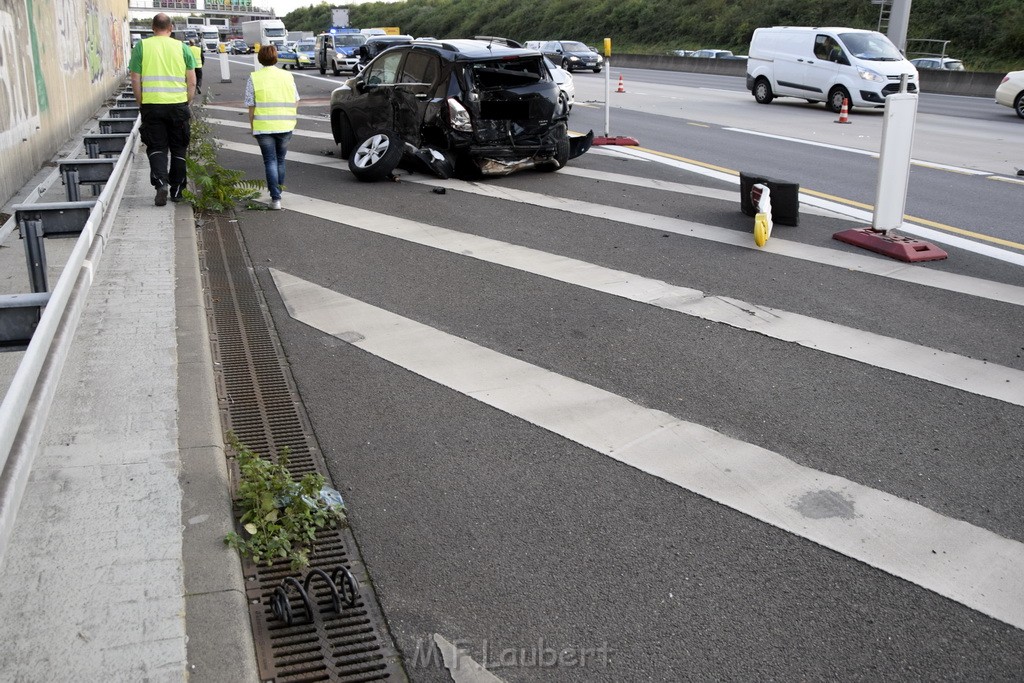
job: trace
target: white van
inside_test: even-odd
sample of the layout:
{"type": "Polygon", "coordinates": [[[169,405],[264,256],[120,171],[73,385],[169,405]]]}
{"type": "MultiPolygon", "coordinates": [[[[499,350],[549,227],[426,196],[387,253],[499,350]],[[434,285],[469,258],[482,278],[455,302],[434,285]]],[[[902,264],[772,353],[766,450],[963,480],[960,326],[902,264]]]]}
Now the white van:
{"type": "Polygon", "coordinates": [[[883,107],[886,96],[899,91],[901,75],[908,74],[907,92],[918,93],[918,71],[885,35],[875,31],[848,28],[788,27],[757,28],[752,37],[747,64],[746,84],[758,103],[769,104],[775,97],[788,96],[802,98],[812,102],[824,102],[830,111],[839,112],[845,97],[851,106],[883,107]]]}

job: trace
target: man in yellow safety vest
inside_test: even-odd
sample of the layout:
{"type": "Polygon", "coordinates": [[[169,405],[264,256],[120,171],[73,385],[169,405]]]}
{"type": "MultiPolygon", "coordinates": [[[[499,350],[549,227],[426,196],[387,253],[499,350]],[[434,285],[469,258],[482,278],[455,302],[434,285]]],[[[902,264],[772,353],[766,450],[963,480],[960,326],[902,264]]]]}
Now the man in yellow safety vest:
{"type": "Polygon", "coordinates": [[[186,155],[190,140],[190,104],[195,95],[195,59],[188,46],[171,37],[172,24],[168,14],[158,13],[152,20],[153,36],[139,41],[133,49],[129,65],[132,86],[142,120],[140,130],[141,141],[146,145],[151,170],[150,179],[156,190],[155,205],[165,206],[169,193],[172,201],[179,201],[187,180],[186,155]]]}
{"type": "Polygon", "coordinates": [[[278,60],[276,46],[268,45],[259,49],[258,60],[263,67],[251,74],[247,82],[244,102],[248,107],[251,129],[260,147],[264,162],[267,184],[271,199],[270,209],[281,210],[281,189],[285,176],[285,160],[288,143],[296,126],[299,95],[292,74],[275,66],[278,60]]]}
{"type": "Polygon", "coordinates": [[[201,88],[203,76],[203,68],[205,59],[203,51],[201,47],[197,46],[193,40],[190,40],[188,44],[193,55],[195,62],[196,92],[200,93],[202,92],[201,88]]]}

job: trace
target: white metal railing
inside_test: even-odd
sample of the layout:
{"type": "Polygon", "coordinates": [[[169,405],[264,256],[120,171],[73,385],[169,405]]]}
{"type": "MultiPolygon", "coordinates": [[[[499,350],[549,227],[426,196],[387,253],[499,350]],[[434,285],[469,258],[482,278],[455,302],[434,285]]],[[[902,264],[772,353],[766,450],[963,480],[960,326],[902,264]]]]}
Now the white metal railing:
{"type": "MultiPolygon", "coordinates": [[[[0,406],[0,561],[4,556],[48,415],[57,384],[112,224],[123,195],[128,169],[133,160],[139,132],[138,118],[111,173],[93,208],[50,296],[31,339],[0,406]]],[[[44,192],[57,176],[56,170],[34,192],[35,199],[44,192]]],[[[3,230],[9,232],[14,226],[5,225],[3,230]]]]}

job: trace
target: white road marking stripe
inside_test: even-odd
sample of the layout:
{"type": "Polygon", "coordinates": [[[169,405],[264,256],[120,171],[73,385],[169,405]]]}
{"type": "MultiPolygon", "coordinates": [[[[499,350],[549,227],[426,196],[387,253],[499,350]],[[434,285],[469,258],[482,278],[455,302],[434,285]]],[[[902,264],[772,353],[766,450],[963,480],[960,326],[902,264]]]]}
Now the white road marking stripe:
{"type": "MultiPolygon", "coordinates": [[[[559,175],[568,175],[619,184],[703,197],[735,203],[738,207],[740,200],[740,195],[736,189],[727,189],[711,188],[609,172],[599,171],[571,166],[567,166],[559,170],[559,175]]],[[[846,215],[837,211],[820,208],[809,204],[801,199],[801,211],[831,218],[844,219],[846,215]]]]}
{"type": "MultiPolygon", "coordinates": [[[[762,253],[769,253],[937,288],[1024,306],[1024,288],[898,262],[887,259],[847,252],[790,241],[773,236],[764,247],[757,247],[748,233],[627,209],[520,190],[494,184],[434,179],[426,177],[408,177],[407,181],[552,209],[723,243],[762,253]]],[[[1024,254],[1014,254],[1020,265],[1024,265],[1024,254]]]]}
{"type": "MultiPolygon", "coordinates": [[[[240,120],[236,121],[221,119],[207,119],[207,123],[228,127],[241,128],[247,130],[252,129],[247,120],[240,120]]],[[[333,134],[316,131],[303,130],[296,128],[293,132],[293,136],[331,140],[333,144],[333,134]]],[[[302,118],[311,119],[315,117],[299,117],[302,118]]]]}
{"type": "Polygon", "coordinates": [[[563,256],[346,205],[289,193],[287,201],[288,210],[514,269],[737,328],[826,353],[1024,407],[1024,372],[990,363],[778,309],[761,306],[729,297],[709,296],[700,291],[563,256]]]}
{"type": "MultiPolygon", "coordinates": [[[[891,260],[787,241],[775,236],[762,248],[756,247],[750,234],[713,226],[604,205],[522,191],[494,184],[475,183],[453,180],[440,180],[417,176],[406,176],[405,181],[434,186],[584,215],[731,245],[764,253],[769,253],[892,279],[1017,305],[1024,306],[1024,287],[1017,286],[895,262],[891,260]]],[[[313,155],[289,152],[289,160],[347,170],[347,162],[313,155]]],[[[255,155],[260,153],[256,143],[241,144],[225,140],[217,140],[224,149],[255,155]]],[[[842,206],[832,202],[819,202],[825,208],[842,206]]],[[[1024,255],[1017,256],[1024,266],[1024,255]]]]}
{"type": "MultiPolygon", "coordinates": [[[[1024,255],[930,228],[924,227],[908,222],[902,222],[898,232],[922,238],[1014,264],[1024,266],[1024,255]]],[[[708,177],[717,179],[739,185],[738,175],[708,168],[698,165],[665,157],[629,147],[622,147],[619,152],[619,156],[626,156],[646,161],[651,161],[708,177]]],[[[836,202],[801,193],[800,198],[801,203],[832,211],[863,222],[865,226],[870,226],[874,220],[872,212],[860,209],[836,202]]]]}
{"type": "MultiPolygon", "coordinates": [[[[769,138],[787,142],[827,148],[845,152],[878,158],[878,153],[873,151],[847,147],[833,144],[811,141],[739,128],[727,127],[722,130],[769,138]]],[[[911,163],[915,165],[959,173],[967,175],[991,175],[990,171],[982,171],[932,162],[911,159],[911,163]]]]}
{"type": "Polygon", "coordinates": [[[642,407],[625,398],[510,357],[271,268],[271,274],[291,317],[407,370],[551,432],[752,517],[914,583],[1017,628],[1024,628],[1024,544],[846,479],[805,467],[766,449],[740,441],[663,412],[642,407]]]}

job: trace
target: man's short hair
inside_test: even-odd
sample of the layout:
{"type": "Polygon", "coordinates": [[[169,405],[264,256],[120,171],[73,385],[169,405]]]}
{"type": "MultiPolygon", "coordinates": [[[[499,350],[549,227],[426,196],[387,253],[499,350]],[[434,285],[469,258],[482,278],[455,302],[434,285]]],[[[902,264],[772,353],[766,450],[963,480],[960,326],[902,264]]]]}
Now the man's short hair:
{"type": "Polygon", "coordinates": [[[152,28],[155,30],[167,30],[172,28],[172,23],[170,17],[164,13],[158,13],[153,17],[152,24],[152,28]]]}
{"type": "Polygon", "coordinates": [[[272,45],[267,45],[261,47],[258,53],[258,60],[261,65],[266,66],[272,66],[276,64],[278,60],[278,55],[276,46],[272,45]]]}

